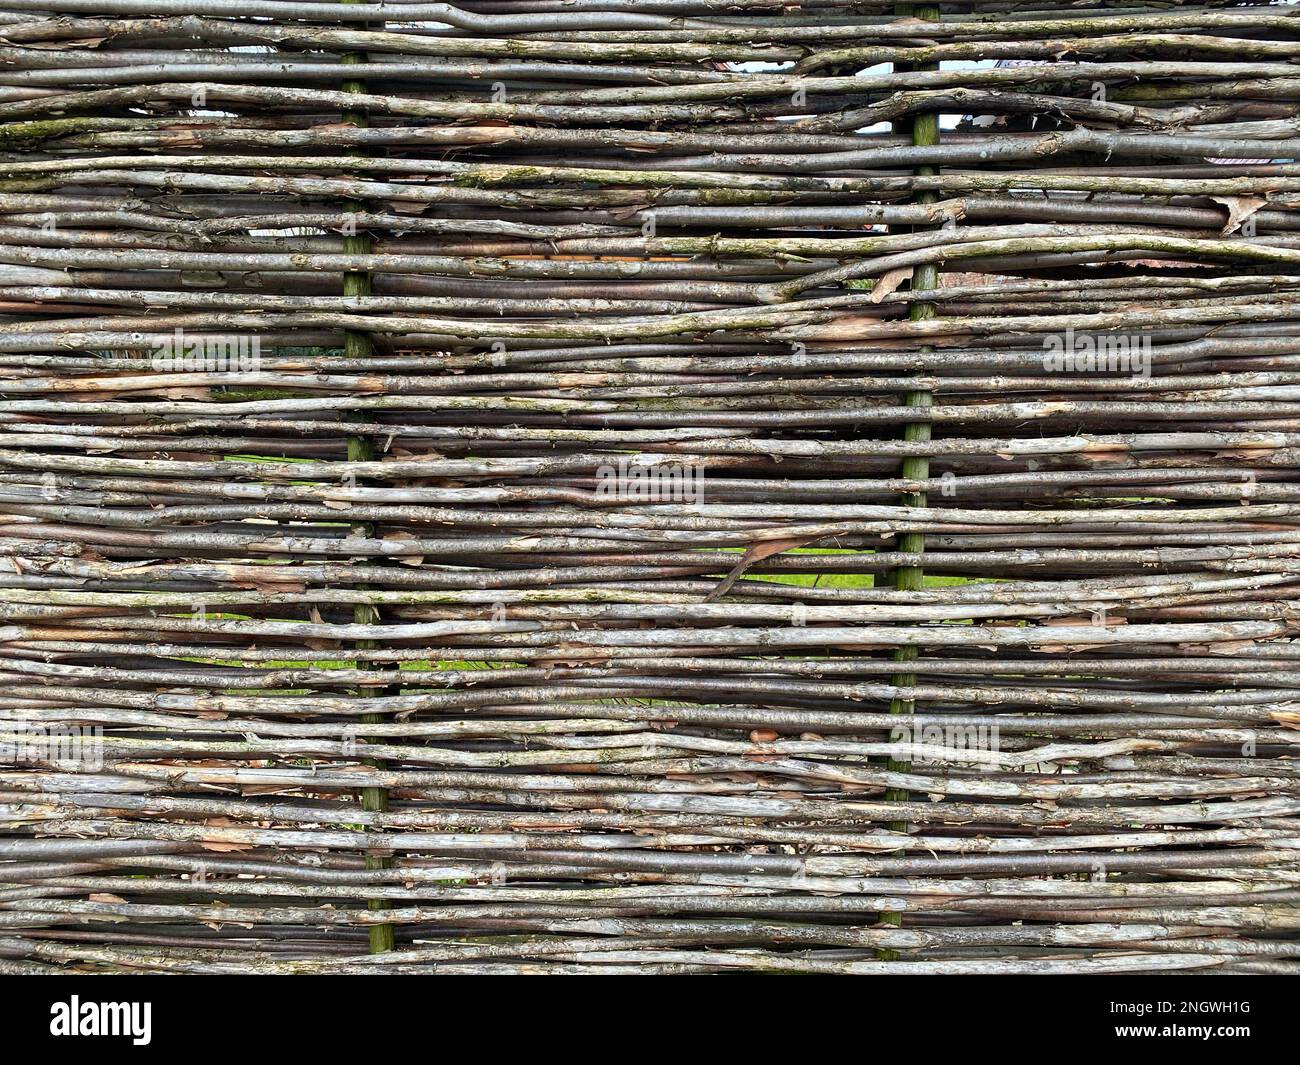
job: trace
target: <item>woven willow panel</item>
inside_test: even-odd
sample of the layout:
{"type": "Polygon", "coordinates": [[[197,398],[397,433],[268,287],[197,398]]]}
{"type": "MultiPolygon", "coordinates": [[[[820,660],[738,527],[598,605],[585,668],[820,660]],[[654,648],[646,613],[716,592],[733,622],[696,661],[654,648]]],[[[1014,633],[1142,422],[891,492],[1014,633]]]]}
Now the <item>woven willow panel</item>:
{"type": "Polygon", "coordinates": [[[1262,3],[1010,0],[901,7],[869,0],[467,0],[459,5],[258,0],[2,0],[0,49],[0,972],[801,973],[1287,972],[1298,967],[1300,506],[1300,7],[1262,3]]]}

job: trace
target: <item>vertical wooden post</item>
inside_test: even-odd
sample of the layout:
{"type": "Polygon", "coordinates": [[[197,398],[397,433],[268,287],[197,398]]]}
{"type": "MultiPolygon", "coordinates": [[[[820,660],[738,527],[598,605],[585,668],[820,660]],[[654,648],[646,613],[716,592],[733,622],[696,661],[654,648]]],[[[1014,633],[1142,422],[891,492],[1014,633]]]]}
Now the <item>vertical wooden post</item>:
{"type": "MultiPolygon", "coordinates": [[[[939,144],[939,117],[936,112],[911,116],[910,135],[914,146],[939,144]]],[[[919,564],[899,567],[891,573],[891,584],[898,590],[912,591],[924,588],[924,568],[919,564]]],[[[924,292],[938,287],[938,267],[934,264],[922,264],[913,269],[911,292],[924,292]]],[[[901,476],[909,480],[927,480],[931,474],[928,456],[909,456],[902,459],[901,476]]],[[[939,5],[903,5],[896,10],[898,15],[930,20],[941,18],[939,5]]],[[[898,537],[899,552],[922,554],[925,549],[925,533],[907,532],[898,537]]],[[[917,421],[906,424],[903,433],[904,441],[928,442],[931,438],[931,422],[917,421]]],[[[909,318],[915,322],[936,316],[936,305],[923,299],[910,302],[909,318]]],[[[932,405],[933,395],[928,391],[908,391],[903,398],[905,405],[922,411],[932,405]]],[[[897,648],[892,658],[901,665],[915,662],[919,654],[916,644],[897,648]]],[[[909,698],[894,698],[890,705],[890,714],[913,714],[916,704],[909,698]]],[[[916,673],[901,672],[891,675],[891,685],[911,688],[916,682],[916,673]]],[[[928,503],[925,492],[904,493],[901,500],[904,505],[922,507],[928,503]]],[[[906,788],[887,789],[886,798],[891,801],[907,801],[909,794],[906,788]]],[[[891,771],[906,772],[911,768],[909,762],[891,758],[887,765],[891,771]]],[[[881,915],[882,923],[901,926],[902,916],[898,913],[885,913],[881,915]]],[[[928,203],[936,201],[936,193],[922,191],[913,197],[915,202],[928,203]]],[[[921,176],[935,173],[934,167],[918,167],[915,172],[921,176]]],[[[896,951],[880,951],[880,957],[895,961],[896,951]]],[[[889,826],[895,830],[906,831],[906,822],[898,821],[889,826]]],[[[927,64],[914,69],[938,69],[938,64],[927,64]]]]}
{"type": "MultiPolygon", "coordinates": [[[[374,343],[367,332],[349,330],[344,332],[344,350],[347,358],[364,358],[374,354],[374,343]]],[[[369,272],[345,272],[342,292],[346,296],[364,296],[372,293],[372,280],[369,272]]],[[[393,925],[385,923],[369,927],[369,951],[375,953],[392,950],[394,945],[393,925]]],[[[347,439],[347,457],[350,462],[372,461],[375,456],[372,440],[364,436],[354,435],[347,439]]],[[[382,812],[388,809],[388,791],[381,787],[366,787],[361,790],[362,809],[368,812],[382,812]]],[[[345,253],[370,253],[373,241],[368,234],[357,233],[344,235],[343,245],[345,253]]],[[[378,619],[377,611],[370,604],[354,606],[353,617],[356,624],[374,624],[378,619]]],[[[367,870],[388,868],[392,862],[386,857],[367,855],[364,863],[367,870]]],[[[368,117],[362,112],[345,112],[342,120],[356,126],[368,125],[368,117]]],[[[361,93],[366,91],[365,82],[349,78],[341,85],[344,92],[361,93]]],[[[361,523],[352,526],[352,535],[372,537],[377,530],[371,523],[361,523]]],[[[342,56],[344,64],[361,64],[367,61],[365,54],[355,53],[342,56]]],[[[373,911],[390,908],[386,900],[370,899],[367,906],[373,911]]],[[[361,716],[362,724],[379,723],[382,716],[376,713],[368,713],[361,716]]],[[[365,204],[350,200],[344,208],[351,212],[363,212],[365,204]]],[[[378,645],[376,640],[359,640],[357,649],[369,649],[378,645]]],[[[382,768],[382,761],[366,760],[368,765],[382,768]]],[[[344,3],[356,3],[362,0],[340,0],[344,3]]]]}

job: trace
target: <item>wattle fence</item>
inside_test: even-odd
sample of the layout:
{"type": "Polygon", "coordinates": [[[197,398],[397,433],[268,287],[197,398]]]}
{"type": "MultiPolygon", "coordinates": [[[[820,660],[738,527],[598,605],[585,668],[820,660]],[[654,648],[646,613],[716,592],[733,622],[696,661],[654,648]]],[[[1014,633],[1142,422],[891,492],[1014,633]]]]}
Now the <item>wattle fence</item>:
{"type": "Polygon", "coordinates": [[[0,36],[0,972],[353,973],[1034,973],[1300,970],[1300,164],[1300,6],[1262,3],[1011,0],[900,6],[866,0],[473,0],[452,4],[227,0],[2,0],[0,36]]]}

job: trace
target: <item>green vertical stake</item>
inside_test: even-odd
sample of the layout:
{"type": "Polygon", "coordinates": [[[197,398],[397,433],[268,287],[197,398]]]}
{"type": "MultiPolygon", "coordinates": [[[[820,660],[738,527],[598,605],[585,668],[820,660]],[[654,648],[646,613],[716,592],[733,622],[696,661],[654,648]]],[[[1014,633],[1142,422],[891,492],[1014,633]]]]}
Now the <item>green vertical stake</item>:
{"type": "MultiPolygon", "coordinates": [[[[910,123],[911,141],[916,146],[938,145],[940,137],[938,113],[914,115],[910,123]]],[[[921,590],[924,586],[924,569],[920,564],[897,567],[891,574],[893,588],[906,591],[921,590]]],[[[936,264],[923,264],[914,269],[910,288],[914,293],[937,289],[939,270],[936,264]]],[[[900,475],[907,480],[927,480],[930,475],[930,462],[927,456],[904,457],[900,475]]],[[[917,421],[905,425],[902,439],[907,442],[925,442],[931,440],[931,422],[917,421]]],[[[897,15],[932,20],[941,18],[938,5],[907,5],[897,8],[897,15]]],[[[925,549],[925,533],[909,532],[899,536],[897,548],[900,552],[922,554],[925,549]]],[[[914,322],[936,316],[936,304],[924,301],[912,301],[908,317],[914,322]]],[[[933,398],[929,391],[910,391],[903,396],[905,406],[923,409],[932,406],[933,398]]],[[[916,645],[898,647],[892,659],[901,665],[915,662],[919,654],[916,645]]],[[[890,714],[912,714],[916,710],[913,699],[898,697],[891,701],[890,714]]],[[[916,673],[901,672],[891,675],[891,685],[910,689],[916,682],[916,673]]],[[[905,506],[925,507],[928,501],[924,492],[904,493],[901,501],[905,506]]],[[[887,801],[906,801],[910,795],[906,788],[891,788],[886,791],[887,801]]],[[[889,758],[888,769],[894,772],[909,772],[911,763],[889,758]]],[[[881,914],[882,923],[897,926],[902,924],[902,914],[890,912],[881,914]]],[[[932,203],[938,198],[934,192],[922,192],[913,197],[917,203],[932,203]]],[[[898,960],[897,951],[881,950],[876,953],[883,960],[898,960]]],[[[888,825],[895,831],[906,832],[907,824],[899,820],[888,825]]],[[[923,176],[933,174],[934,167],[918,167],[916,173],[923,176]]],[[[938,69],[938,64],[928,64],[915,69],[938,69]]]]}
{"type": "MultiPolygon", "coordinates": [[[[367,332],[347,330],[344,334],[344,351],[347,358],[364,358],[374,354],[374,343],[367,332]]],[[[369,953],[385,952],[394,949],[394,930],[390,923],[369,926],[369,953]]],[[[373,291],[369,272],[345,272],[342,292],[346,296],[367,296],[373,291]]],[[[368,462],[375,458],[373,443],[368,438],[357,435],[347,439],[347,457],[350,462],[368,462]]],[[[382,812],[388,810],[388,790],[381,787],[361,788],[362,810],[369,812],[382,812]]],[[[344,235],[343,252],[366,254],[372,252],[372,240],[368,234],[344,235]]],[[[358,624],[374,624],[378,619],[377,611],[371,605],[357,605],[354,609],[354,622],[358,624]]],[[[385,869],[391,866],[391,859],[368,854],[364,860],[366,870],[385,869]]],[[[363,81],[349,78],[342,85],[342,91],[352,93],[365,93],[367,88],[363,81]]],[[[344,112],[344,121],[357,126],[368,126],[368,118],[363,112],[344,112]]],[[[351,534],[369,538],[376,530],[369,522],[352,525],[351,534]]],[[[361,64],[367,62],[366,55],[357,53],[342,56],[344,64],[361,64]]],[[[386,900],[372,899],[367,903],[370,910],[385,910],[391,907],[386,900]]],[[[361,715],[362,724],[380,723],[382,716],[374,712],[361,715]]],[[[351,201],[344,206],[347,211],[358,212],[365,210],[363,203],[351,201]]],[[[358,640],[357,649],[372,649],[378,645],[374,640],[358,640]]],[[[379,769],[384,764],[379,760],[367,759],[366,764],[379,769]]],[[[342,3],[357,3],[363,0],[341,0],[342,3]]],[[[365,155],[360,150],[352,154],[365,155]]]]}

